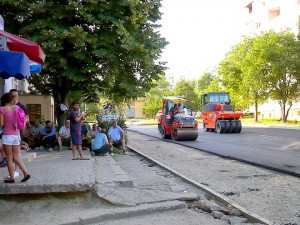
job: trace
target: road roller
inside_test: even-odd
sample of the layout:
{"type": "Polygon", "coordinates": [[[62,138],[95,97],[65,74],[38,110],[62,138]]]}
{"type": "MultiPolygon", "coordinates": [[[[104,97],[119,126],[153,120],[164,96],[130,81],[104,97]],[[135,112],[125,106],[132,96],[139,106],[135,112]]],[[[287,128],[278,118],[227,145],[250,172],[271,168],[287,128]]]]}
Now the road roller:
{"type": "Polygon", "coordinates": [[[201,117],[203,120],[203,128],[207,131],[213,131],[219,133],[240,133],[242,129],[242,124],[240,119],[243,117],[243,112],[239,111],[235,111],[232,107],[230,97],[228,92],[208,92],[210,93],[205,93],[201,95],[201,100],[202,108],[201,117]]]}
{"type": "Polygon", "coordinates": [[[176,96],[168,96],[163,98],[162,109],[161,113],[158,119],[158,129],[161,135],[161,139],[168,139],[172,138],[175,141],[195,141],[198,137],[198,123],[192,115],[191,110],[188,110],[186,106],[187,101],[184,97],[176,96]]]}

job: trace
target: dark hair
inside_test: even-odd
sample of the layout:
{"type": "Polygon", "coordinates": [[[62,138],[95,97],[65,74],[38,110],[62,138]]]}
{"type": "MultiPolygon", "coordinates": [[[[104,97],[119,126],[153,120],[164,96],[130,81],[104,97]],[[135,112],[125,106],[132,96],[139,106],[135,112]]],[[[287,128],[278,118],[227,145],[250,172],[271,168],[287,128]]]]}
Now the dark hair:
{"type": "Polygon", "coordinates": [[[76,104],[79,104],[79,101],[74,101],[70,104],[73,106],[76,104]]]}
{"type": "Polygon", "coordinates": [[[52,121],[48,120],[44,123],[47,124],[52,123],[50,122],[52,121]]]}
{"type": "Polygon", "coordinates": [[[8,92],[10,93],[14,92],[18,92],[18,90],[16,89],[12,89],[8,92]]]}
{"type": "Polygon", "coordinates": [[[6,93],[2,95],[1,98],[1,106],[5,106],[5,104],[10,103],[13,101],[13,97],[12,93],[6,93]]]}

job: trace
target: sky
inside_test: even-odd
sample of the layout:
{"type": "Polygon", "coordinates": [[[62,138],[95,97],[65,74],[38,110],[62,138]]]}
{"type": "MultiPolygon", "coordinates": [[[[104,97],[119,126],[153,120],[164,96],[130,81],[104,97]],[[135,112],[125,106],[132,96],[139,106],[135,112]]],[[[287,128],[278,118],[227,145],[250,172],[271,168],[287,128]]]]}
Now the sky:
{"type": "Polygon", "coordinates": [[[231,45],[237,44],[240,38],[244,23],[243,20],[245,1],[237,0],[180,0],[162,0],[162,6],[161,11],[163,14],[160,23],[163,27],[159,29],[161,34],[169,43],[163,51],[161,60],[167,62],[168,69],[165,75],[172,75],[178,78],[194,79],[199,78],[201,74],[207,70],[217,65],[219,61],[223,59],[225,53],[229,50],[231,45]]]}

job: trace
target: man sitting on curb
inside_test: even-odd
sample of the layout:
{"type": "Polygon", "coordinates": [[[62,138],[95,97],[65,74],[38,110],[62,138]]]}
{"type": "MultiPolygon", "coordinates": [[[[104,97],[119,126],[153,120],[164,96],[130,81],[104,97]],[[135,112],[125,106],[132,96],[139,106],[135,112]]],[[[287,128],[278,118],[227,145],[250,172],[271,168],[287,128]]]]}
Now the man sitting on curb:
{"type": "Polygon", "coordinates": [[[98,155],[104,156],[106,153],[111,151],[112,147],[112,146],[108,141],[107,137],[105,133],[99,132],[101,133],[98,133],[93,141],[92,146],[92,150],[95,154],[96,156],[100,156],[98,155]]]}
{"type": "Polygon", "coordinates": [[[35,118],[34,123],[31,127],[31,131],[33,136],[32,138],[33,142],[33,146],[30,147],[33,148],[37,150],[41,148],[42,146],[42,140],[41,131],[42,131],[44,127],[41,123],[40,125],[40,120],[35,118]]]}
{"type": "Polygon", "coordinates": [[[118,126],[116,121],[114,119],[112,122],[112,126],[110,127],[108,131],[109,141],[113,146],[118,147],[122,146],[122,149],[124,154],[128,154],[126,150],[125,143],[124,131],[123,130],[120,126],[118,126]]]}
{"type": "Polygon", "coordinates": [[[62,126],[59,131],[58,137],[59,151],[62,151],[62,145],[63,141],[64,143],[68,143],[69,144],[70,142],[70,149],[72,149],[72,144],[70,132],[70,120],[66,120],[65,125],[62,126]]]}
{"type": "Polygon", "coordinates": [[[44,147],[49,148],[47,149],[49,152],[53,151],[53,150],[55,146],[56,136],[55,132],[55,128],[50,120],[47,120],[46,123],[46,125],[41,132],[43,143],[44,147]]]}

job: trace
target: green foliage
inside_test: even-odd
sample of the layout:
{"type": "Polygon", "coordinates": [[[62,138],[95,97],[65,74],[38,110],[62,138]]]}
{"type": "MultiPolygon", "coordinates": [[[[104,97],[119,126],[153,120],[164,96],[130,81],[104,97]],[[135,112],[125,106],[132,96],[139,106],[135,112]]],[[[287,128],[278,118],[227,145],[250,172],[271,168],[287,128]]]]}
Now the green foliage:
{"type": "Polygon", "coordinates": [[[200,107],[200,99],[197,93],[196,88],[196,80],[189,80],[181,79],[181,80],[177,82],[175,87],[173,91],[173,95],[179,96],[183,96],[184,97],[188,100],[187,104],[187,108],[191,108],[194,111],[198,110],[200,107]]]}
{"type": "Polygon", "coordinates": [[[200,95],[205,92],[208,92],[206,91],[210,85],[210,83],[214,81],[214,78],[212,74],[208,72],[204,72],[200,77],[198,80],[197,89],[200,94],[200,95]]]}
{"type": "Polygon", "coordinates": [[[239,43],[232,48],[227,54],[225,58],[220,64],[218,73],[220,74],[222,83],[225,88],[243,108],[253,105],[264,103],[268,99],[278,100],[282,110],[282,121],[286,122],[289,110],[293,103],[299,100],[300,84],[300,67],[299,40],[296,39],[295,35],[288,30],[284,30],[278,33],[271,30],[254,37],[246,37],[239,43]]]}
{"type": "Polygon", "coordinates": [[[151,81],[156,78],[165,69],[164,62],[159,61],[162,50],[167,43],[157,30],[159,26],[157,22],[161,16],[159,9],[161,5],[161,0],[146,1],[104,0],[85,0],[81,1],[77,0],[61,1],[56,0],[38,1],[25,0],[19,1],[1,0],[1,14],[5,20],[5,27],[7,31],[40,43],[47,57],[42,74],[33,74],[29,80],[35,87],[37,92],[44,94],[53,94],[56,103],[67,102],[67,98],[70,92],[81,90],[84,102],[90,99],[97,99],[100,93],[104,93],[116,102],[121,102],[125,99],[133,99],[143,95],[145,91],[149,90],[151,81]]]}
{"type": "Polygon", "coordinates": [[[170,84],[169,83],[163,75],[160,75],[158,80],[153,80],[152,85],[151,83],[152,87],[146,94],[145,92],[145,105],[143,108],[144,113],[150,115],[153,119],[159,110],[162,108],[162,99],[165,95],[166,96],[170,95],[170,91],[169,88],[170,84]]]}

